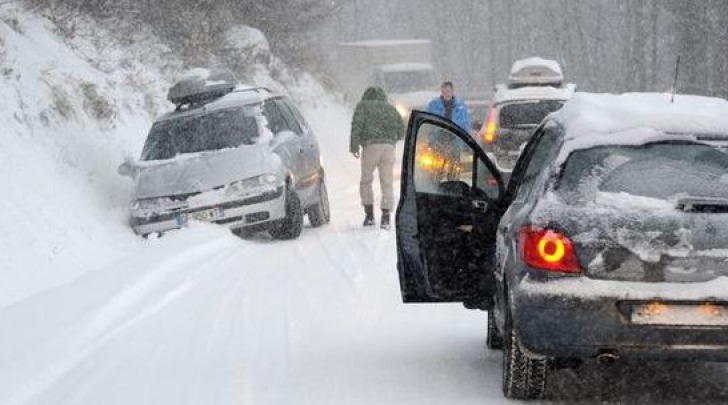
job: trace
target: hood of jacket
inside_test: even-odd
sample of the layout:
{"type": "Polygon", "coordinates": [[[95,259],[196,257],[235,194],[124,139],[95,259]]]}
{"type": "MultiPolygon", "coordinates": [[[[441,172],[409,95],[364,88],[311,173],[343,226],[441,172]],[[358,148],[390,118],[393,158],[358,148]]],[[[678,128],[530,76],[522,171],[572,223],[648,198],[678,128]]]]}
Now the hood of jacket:
{"type": "Polygon", "coordinates": [[[387,102],[387,97],[386,92],[382,88],[378,87],[368,87],[365,91],[362,97],[362,101],[382,101],[387,102]]]}

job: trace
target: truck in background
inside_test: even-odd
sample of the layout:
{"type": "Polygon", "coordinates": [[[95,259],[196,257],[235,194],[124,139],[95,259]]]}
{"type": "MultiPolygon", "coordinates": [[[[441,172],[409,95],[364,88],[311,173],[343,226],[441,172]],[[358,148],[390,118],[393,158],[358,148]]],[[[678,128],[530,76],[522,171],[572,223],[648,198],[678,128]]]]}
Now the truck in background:
{"type": "Polygon", "coordinates": [[[367,86],[378,86],[383,88],[401,115],[406,119],[412,109],[424,110],[431,99],[439,95],[438,86],[438,75],[432,64],[431,40],[422,39],[411,39],[409,40],[372,40],[340,43],[338,47],[338,61],[335,70],[336,81],[351,103],[357,103],[367,86]]]}

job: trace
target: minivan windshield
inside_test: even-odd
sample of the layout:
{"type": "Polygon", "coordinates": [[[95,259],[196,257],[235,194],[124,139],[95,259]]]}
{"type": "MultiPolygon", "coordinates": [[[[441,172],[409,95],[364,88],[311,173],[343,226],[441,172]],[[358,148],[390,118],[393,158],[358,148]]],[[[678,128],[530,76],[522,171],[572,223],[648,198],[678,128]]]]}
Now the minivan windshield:
{"type": "Polygon", "coordinates": [[[683,196],[728,198],[728,154],[724,147],[706,144],[678,142],[655,143],[638,146],[602,146],[573,152],[566,161],[558,186],[560,192],[576,197],[567,200],[593,201],[598,192],[618,193],[669,200],[683,196]]]}
{"type": "Polygon", "coordinates": [[[435,80],[433,71],[429,70],[416,70],[412,71],[387,71],[381,73],[384,86],[388,93],[403,93],[427,90],[434,90],[437,86],[435,80]]]}
{"type": "Polygon", "coordinates": [[[557,100],[542,100],[544,101],[525,102],[521,102],[506,104],[500,107],[499,124],[500,128],[510,128],[525,125],[529,125],[533,126],[537,125],[550,113],[559,110],[563,105],[565,101],[557,100]]]}
{"type": "Polygon", "coordinates": [[[217,110],[199,115],[187,116],[156,122],[151,129],[144,146],[141,161],[169,159],[181,154],[215,150],[254,144],[260,135],[253,105],[217,110]]]}

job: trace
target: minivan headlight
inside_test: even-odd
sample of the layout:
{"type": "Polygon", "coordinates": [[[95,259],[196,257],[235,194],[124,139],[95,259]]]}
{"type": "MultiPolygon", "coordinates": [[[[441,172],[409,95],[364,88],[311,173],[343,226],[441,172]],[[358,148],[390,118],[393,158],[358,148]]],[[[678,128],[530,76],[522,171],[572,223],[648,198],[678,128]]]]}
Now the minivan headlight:
{"type": "Polygon", "coordinates": [[[131,207],[132,210],[152,210],[165,208],[169,206],[171,202],[170,198],[163,197],[161,198],[156,198],[140,199],[132,202],[131,207]]]}
{"type": "Polygon", "coordinates": [[[266,174],[233,182],[228,185],[225,190],[226,195],[233,195],[262,193],[271,189],[275,190],[277,183],[277,176],[273,174],[266,174]]]}

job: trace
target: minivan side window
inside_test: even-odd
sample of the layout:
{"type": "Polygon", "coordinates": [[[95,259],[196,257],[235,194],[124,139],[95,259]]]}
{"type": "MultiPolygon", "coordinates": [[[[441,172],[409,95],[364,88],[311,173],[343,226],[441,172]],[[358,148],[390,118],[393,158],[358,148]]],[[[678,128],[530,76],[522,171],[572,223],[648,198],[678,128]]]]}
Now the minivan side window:
{"type": "Polygon", "coordinates": [[[296,118],[298,122],[303,129],[308,132],[310,132],[310,127],[306,120],[299,110],[288,100],[284,99],[282,99],[283,103],[284,104],[288,107],[296,118]]]}
{"type": "Polygon", "coordinates": [[[303,133],[302,129],[288,104],[282,99],[274,99],[275,103],[278,107],[282,114],[288,126],[291,130],[297,134],[301,135],[303,133]]]}
{"type": "Polygon", "coordinates": [[[266,100],[263,105],[265,116],[268,123],[268,127],[271,131],[275,135],[282,131],[290,129],[289,128],[286,121],[281,112],[274,102],[273,100],[266,100]]]}

